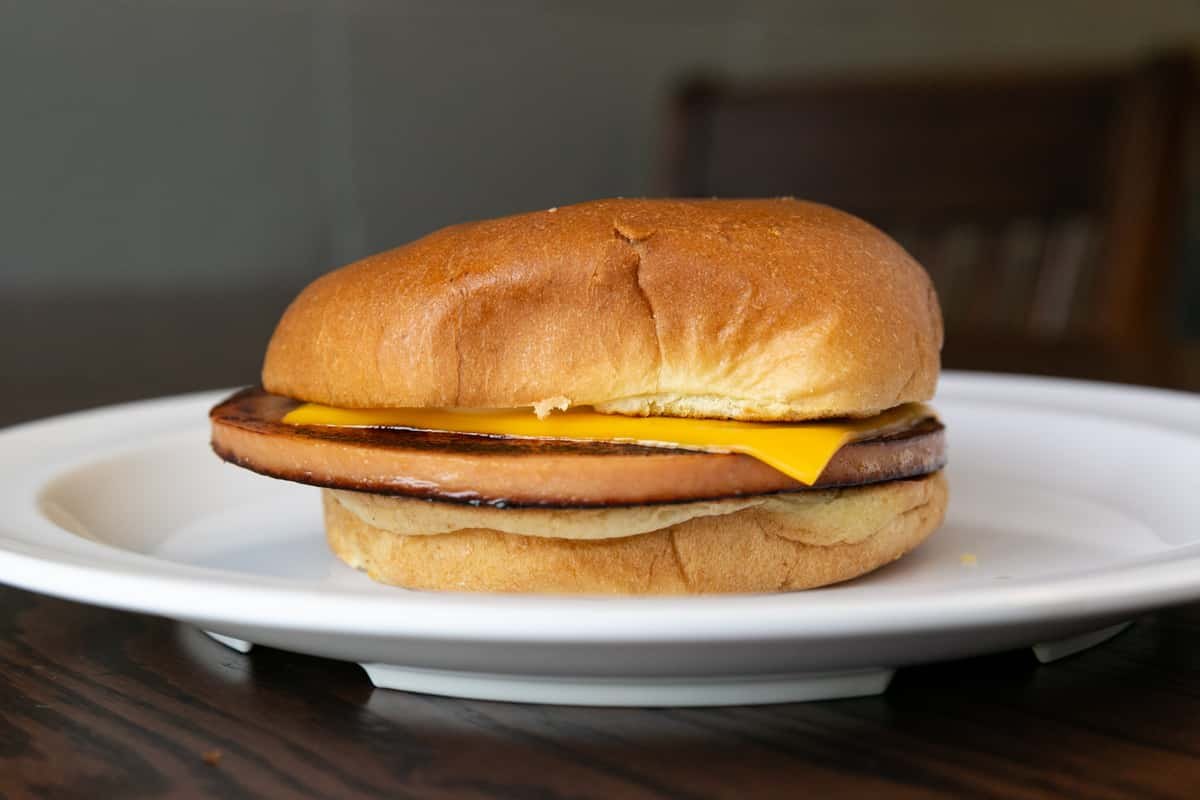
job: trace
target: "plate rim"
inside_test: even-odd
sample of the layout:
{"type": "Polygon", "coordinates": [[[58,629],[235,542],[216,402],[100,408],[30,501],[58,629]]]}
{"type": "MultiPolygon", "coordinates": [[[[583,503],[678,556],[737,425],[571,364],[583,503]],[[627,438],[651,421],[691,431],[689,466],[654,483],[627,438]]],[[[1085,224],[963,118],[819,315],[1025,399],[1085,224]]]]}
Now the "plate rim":
{"type": "MultiPolygon", "coordinates": [[[[0,582],[80,602],[210,624],[223,623],[330,634],[467,641],[596,642],[763,640],[918,633],[1129,614],[1200,597],[1200,545],[1180,545],[1177,558],[1109,567],[1030,583],[1001,583],[964,590],[950,609],[926,592],[889,597],[887,613],[879,614],[877,601],[817,592],[693,597],[580,597],[408,592],[382,593],[351,589],[318,590],[283,579],[252,576],[178,563],[80,539],[71,552],[9,536],[14,523],[0,519],[0,582]],[[589,625],[563,625],[564,617],[588,613],[589,625]],[[213,610],[239,608],[237,620],[213,610]],[[293,613],[296,603],[304,603],[304,615],[293,613]]],[[[1087,410],[1089,414],[1200,435],[1200,396],[1180,391],[1036,376],[946,371],[938,396],[984,393],[990,402],[1008,403],[1008,397],[1051,396],[1052,403],[1024,402],[1019,405],[1043,410],[1087,410]],[[1129,408],[1145,412],[1130,417],[1129,408]]],[[[197,408],[212,404],[234,389],[196,392],[98,407],[0,429],[0,454],[8,444],[26,439],[68,440],[64,446],[80,466],[87,452],[121,438],[120,426],[102,424],[138,412],[140,426],[148,414],[157,416],[149,434],[169,433],[172,417],[194,420],[197,408]],[[70,436],[81,427],[98,433],[82,442],[70,436]]],[[[36,508],[31,519],[55,528],[36,508]]],[[[12,469],[0,455],[0,475],[12,469]]],[[[30,523],[29,507],[17,519],[30,523]]]]}

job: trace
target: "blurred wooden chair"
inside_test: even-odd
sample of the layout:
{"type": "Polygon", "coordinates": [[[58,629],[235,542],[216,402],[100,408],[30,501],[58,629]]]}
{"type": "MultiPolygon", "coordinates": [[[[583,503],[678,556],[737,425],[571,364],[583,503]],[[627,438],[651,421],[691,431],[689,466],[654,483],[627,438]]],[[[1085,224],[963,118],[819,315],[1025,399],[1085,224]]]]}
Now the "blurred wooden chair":
{"type": "Polygon", "coordinates": [[[848,209],[890,232],[929,270],[939,291],[948,329],[944,360],[947,367],[1043,373],[1168,385],[1172,383],[1171,338],[1178,321],[1168,296],[1182,221],[1184,165],[1195,85],[1192,61],[1184,54],[1171,54],[1133,67],[923,79],[840,80],[744,85],[697,79],[674,97],[661,193],[685,196],[797,196],[848,209]]]}

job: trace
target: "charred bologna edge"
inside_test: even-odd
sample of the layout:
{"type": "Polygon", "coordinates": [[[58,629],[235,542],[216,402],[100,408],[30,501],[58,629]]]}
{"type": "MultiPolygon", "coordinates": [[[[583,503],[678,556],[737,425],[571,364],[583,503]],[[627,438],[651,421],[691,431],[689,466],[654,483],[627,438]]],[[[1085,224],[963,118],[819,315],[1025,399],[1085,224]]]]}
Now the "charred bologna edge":
{"type": "Polygon", "coordinates": [[[486,496],[472,492],[448,491],[416,481],[406,482],[403,476],[383,476],[370,480],[341,479],[330,475],[318,475],[291,465],[262,463],[266,460],[250,458],[223,444],[215,429],[226,426],[257,434],[335,446],[450,454],[467,457],[535,458],[540,456],[639,457],[654,459],[697,459],[730,458],[720,454],[620,443],[552,440],[388,428],[343,428],[328,426],[299,426],[282,423],[282,418],[302,402],[251,387],[236,393],[209,412],[214,426],[213,450],[223,459],[261,474],[316,486],[413,497],[449,502],[504,507],[589,507],[688,502],[758,494],[852,487],[921,476],[937,471],[945,465],[944,427],[934,416],[919,420],[907,429],[852,443],[840,449],[814,486],[793,485],[764,492],[727,491],[722,493],[658,498],[637,503],[569,500],[565,502],[521,499],[519,491],[512,497],[486,496]]]}

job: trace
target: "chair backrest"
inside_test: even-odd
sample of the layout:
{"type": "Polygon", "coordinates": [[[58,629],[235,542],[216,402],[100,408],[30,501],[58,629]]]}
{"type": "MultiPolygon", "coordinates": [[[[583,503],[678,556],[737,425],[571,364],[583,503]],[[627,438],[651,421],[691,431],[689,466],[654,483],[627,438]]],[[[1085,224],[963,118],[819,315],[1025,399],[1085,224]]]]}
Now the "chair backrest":
{"type": "Polygon", "coordinates": [[[1191,59],[1172,54],[1132,67],[1034,73],[795,82],[741,85],[710,80],[692,81],[675,96],[662,193],[689,196],[801,196],[850,210],[890,232],[928,268],[939,290],[948,329],[947,364],[956,366],[1043,371],[1162,382],[1167,323],[1164,296],[1181,216],[1186,130],[1195,93],[1191,59]]]}

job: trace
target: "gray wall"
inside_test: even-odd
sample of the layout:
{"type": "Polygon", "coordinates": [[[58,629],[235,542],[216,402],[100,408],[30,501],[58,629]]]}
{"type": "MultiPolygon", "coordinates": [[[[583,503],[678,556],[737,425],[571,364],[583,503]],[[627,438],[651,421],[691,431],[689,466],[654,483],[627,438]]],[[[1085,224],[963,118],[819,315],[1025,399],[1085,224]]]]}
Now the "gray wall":
{"type": "Polygon", "coordinates": [[[324,270],[454,221],[619,194],[645,193],[655,162],[660,108],[673,79],[699,66],[739,75],[899,66],[1063,61],[1125,56],[1181,39],[1200,42],[1200,6],[1194,0],[965,3],[948,0],[771,2],[506,2],[204,2],[21,2],[0,4],[0,97],[4,97],[0,175],[0,292],[243,291],[257,287],[294,288],[324,270]]]}

